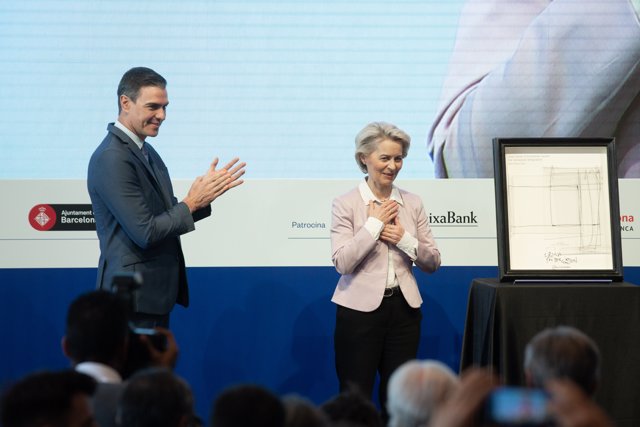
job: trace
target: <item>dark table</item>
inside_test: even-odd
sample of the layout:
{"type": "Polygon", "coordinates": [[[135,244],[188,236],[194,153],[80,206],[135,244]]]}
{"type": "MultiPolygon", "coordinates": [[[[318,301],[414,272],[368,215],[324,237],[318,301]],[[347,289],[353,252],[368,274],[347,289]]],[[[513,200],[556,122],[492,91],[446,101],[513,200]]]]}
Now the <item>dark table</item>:
{"type": "Polygon", "coordinates": [[[569,325],[577,328],[589,335],[598,345],[602,358],[601,381],[594,398],[611,416],[619,426],[640,426],[640,286],[627,283],[592,284],[586,283],[523,284],[501,283],[495,278],[474,279],[470,288],[461,359],[461,371],[472,365],[493,367],[507,385],[524,386],[523,369],[524,349],[528,341],[538,332],[545,328],[560,325],[569,325]]]}

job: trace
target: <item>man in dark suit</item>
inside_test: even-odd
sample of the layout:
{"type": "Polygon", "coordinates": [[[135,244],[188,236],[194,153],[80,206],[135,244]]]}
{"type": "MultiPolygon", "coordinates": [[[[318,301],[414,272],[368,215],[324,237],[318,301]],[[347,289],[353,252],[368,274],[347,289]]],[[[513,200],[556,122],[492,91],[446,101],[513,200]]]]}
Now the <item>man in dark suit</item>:
{"type": "Polygon", "coordinates": [[[114,275],[121,272],[140,272],[143,277],[142,287],[136,291],[133,300],[136,324],[140,326],[168,326],[170,312],[176,302],[186,307],[189,301],[184,257],[179,236],[195,229],[194,222],[211,215],[210,203],[228,190],[242,184],[245,164],[234,159],[221,169],[217,169],[218,159],[214,159],[208,171],[194,181],[186,197],[180,203],[175,197],[167,168],[158,154],[145,140],[158,134],[159,128],[166,117],[166,109],[169,104],[165,79],[150,68],[138,67],[125,72],[117,90],[119,110],[118,120],[107,127],[108,134],[92,155],[88,169],[88,189],[92,202],[101,252],[98,269],[97,286],[102,289],[112,289],[114,275]]]}

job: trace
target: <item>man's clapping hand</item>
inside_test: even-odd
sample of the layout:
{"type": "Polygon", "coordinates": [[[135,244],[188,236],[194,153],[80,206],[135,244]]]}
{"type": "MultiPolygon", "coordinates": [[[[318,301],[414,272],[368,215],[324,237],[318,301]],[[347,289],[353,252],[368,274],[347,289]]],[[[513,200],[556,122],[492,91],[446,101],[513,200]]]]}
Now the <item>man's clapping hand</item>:
{"type": "Polygon", "coordinates": [[[205,207],[227,191],[240,185],[244,182],[241,178],[245,171],[246,162],[239,163],[239,158],[234,158],[221,169],[216,169],[219,161],[216,157],[205,174],[196,178],[183,202],[188,206],[191,212],[205,207]]]}

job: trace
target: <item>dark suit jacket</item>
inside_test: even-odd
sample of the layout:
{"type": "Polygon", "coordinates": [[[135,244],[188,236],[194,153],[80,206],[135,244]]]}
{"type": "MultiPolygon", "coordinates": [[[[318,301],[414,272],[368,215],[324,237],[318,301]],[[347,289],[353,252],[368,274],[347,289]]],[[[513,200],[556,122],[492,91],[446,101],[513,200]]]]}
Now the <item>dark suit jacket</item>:
{"type": "Polygon", "coordinates": [[[178,202],[175,197],[167,168],[158,154],[149,144],[145,143],[149,152],[150,162],[146,160],[139,148],[127,135],[111,123],[107,126],[108,133],[91,157],[88,169],[88,189],[92,204],[101,251],[98,270],[97,288],[111,289],[114,274],[120,272],[140,272],[144,280],[142,288],[135,293],[134,308],[137,312],[163,315],[170,312],[176,302],[187,307],[189,301],[184,258],[179,236],[195,229],[194,222],[211,214],[210,206],[191,214],[186,204],[178,202]]]}

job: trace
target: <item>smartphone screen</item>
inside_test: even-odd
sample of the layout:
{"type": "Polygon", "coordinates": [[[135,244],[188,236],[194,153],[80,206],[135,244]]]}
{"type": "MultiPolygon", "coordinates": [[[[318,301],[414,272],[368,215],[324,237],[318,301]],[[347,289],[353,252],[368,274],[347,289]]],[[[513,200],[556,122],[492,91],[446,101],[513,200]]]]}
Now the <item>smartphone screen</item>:
{"type": "Polygon", "coordinates": [[[139,335],[154,335],[158,332],[154,329],[152,328],[132,327],[132,332],[139,335]]]}
{"type": "Polygon", "coordinates": [[[488,398],[486,410],[486,415],[492,422],[503,425],[526,426],[544,425],[550,421],[550,415],[547,410],[548,396],[546,392],[539,389],[535,389],[511,387],[500,387],[493,391],[488,398]]]}
{"type": "MultiPolygon", "coordinates": [[[[131,327],[131,331],[132,331],[134,335],[142,336],[146,336],[151,342],[155,348],[162,351],[167,348],[167,344],[166,337],[163,335],[158,333],[156,329],[152,328],[135,327],[131,327]]],[[[132,349],[137,343],[137,340],[132,340],[136,342],[129,345],[132,349]]]]}

